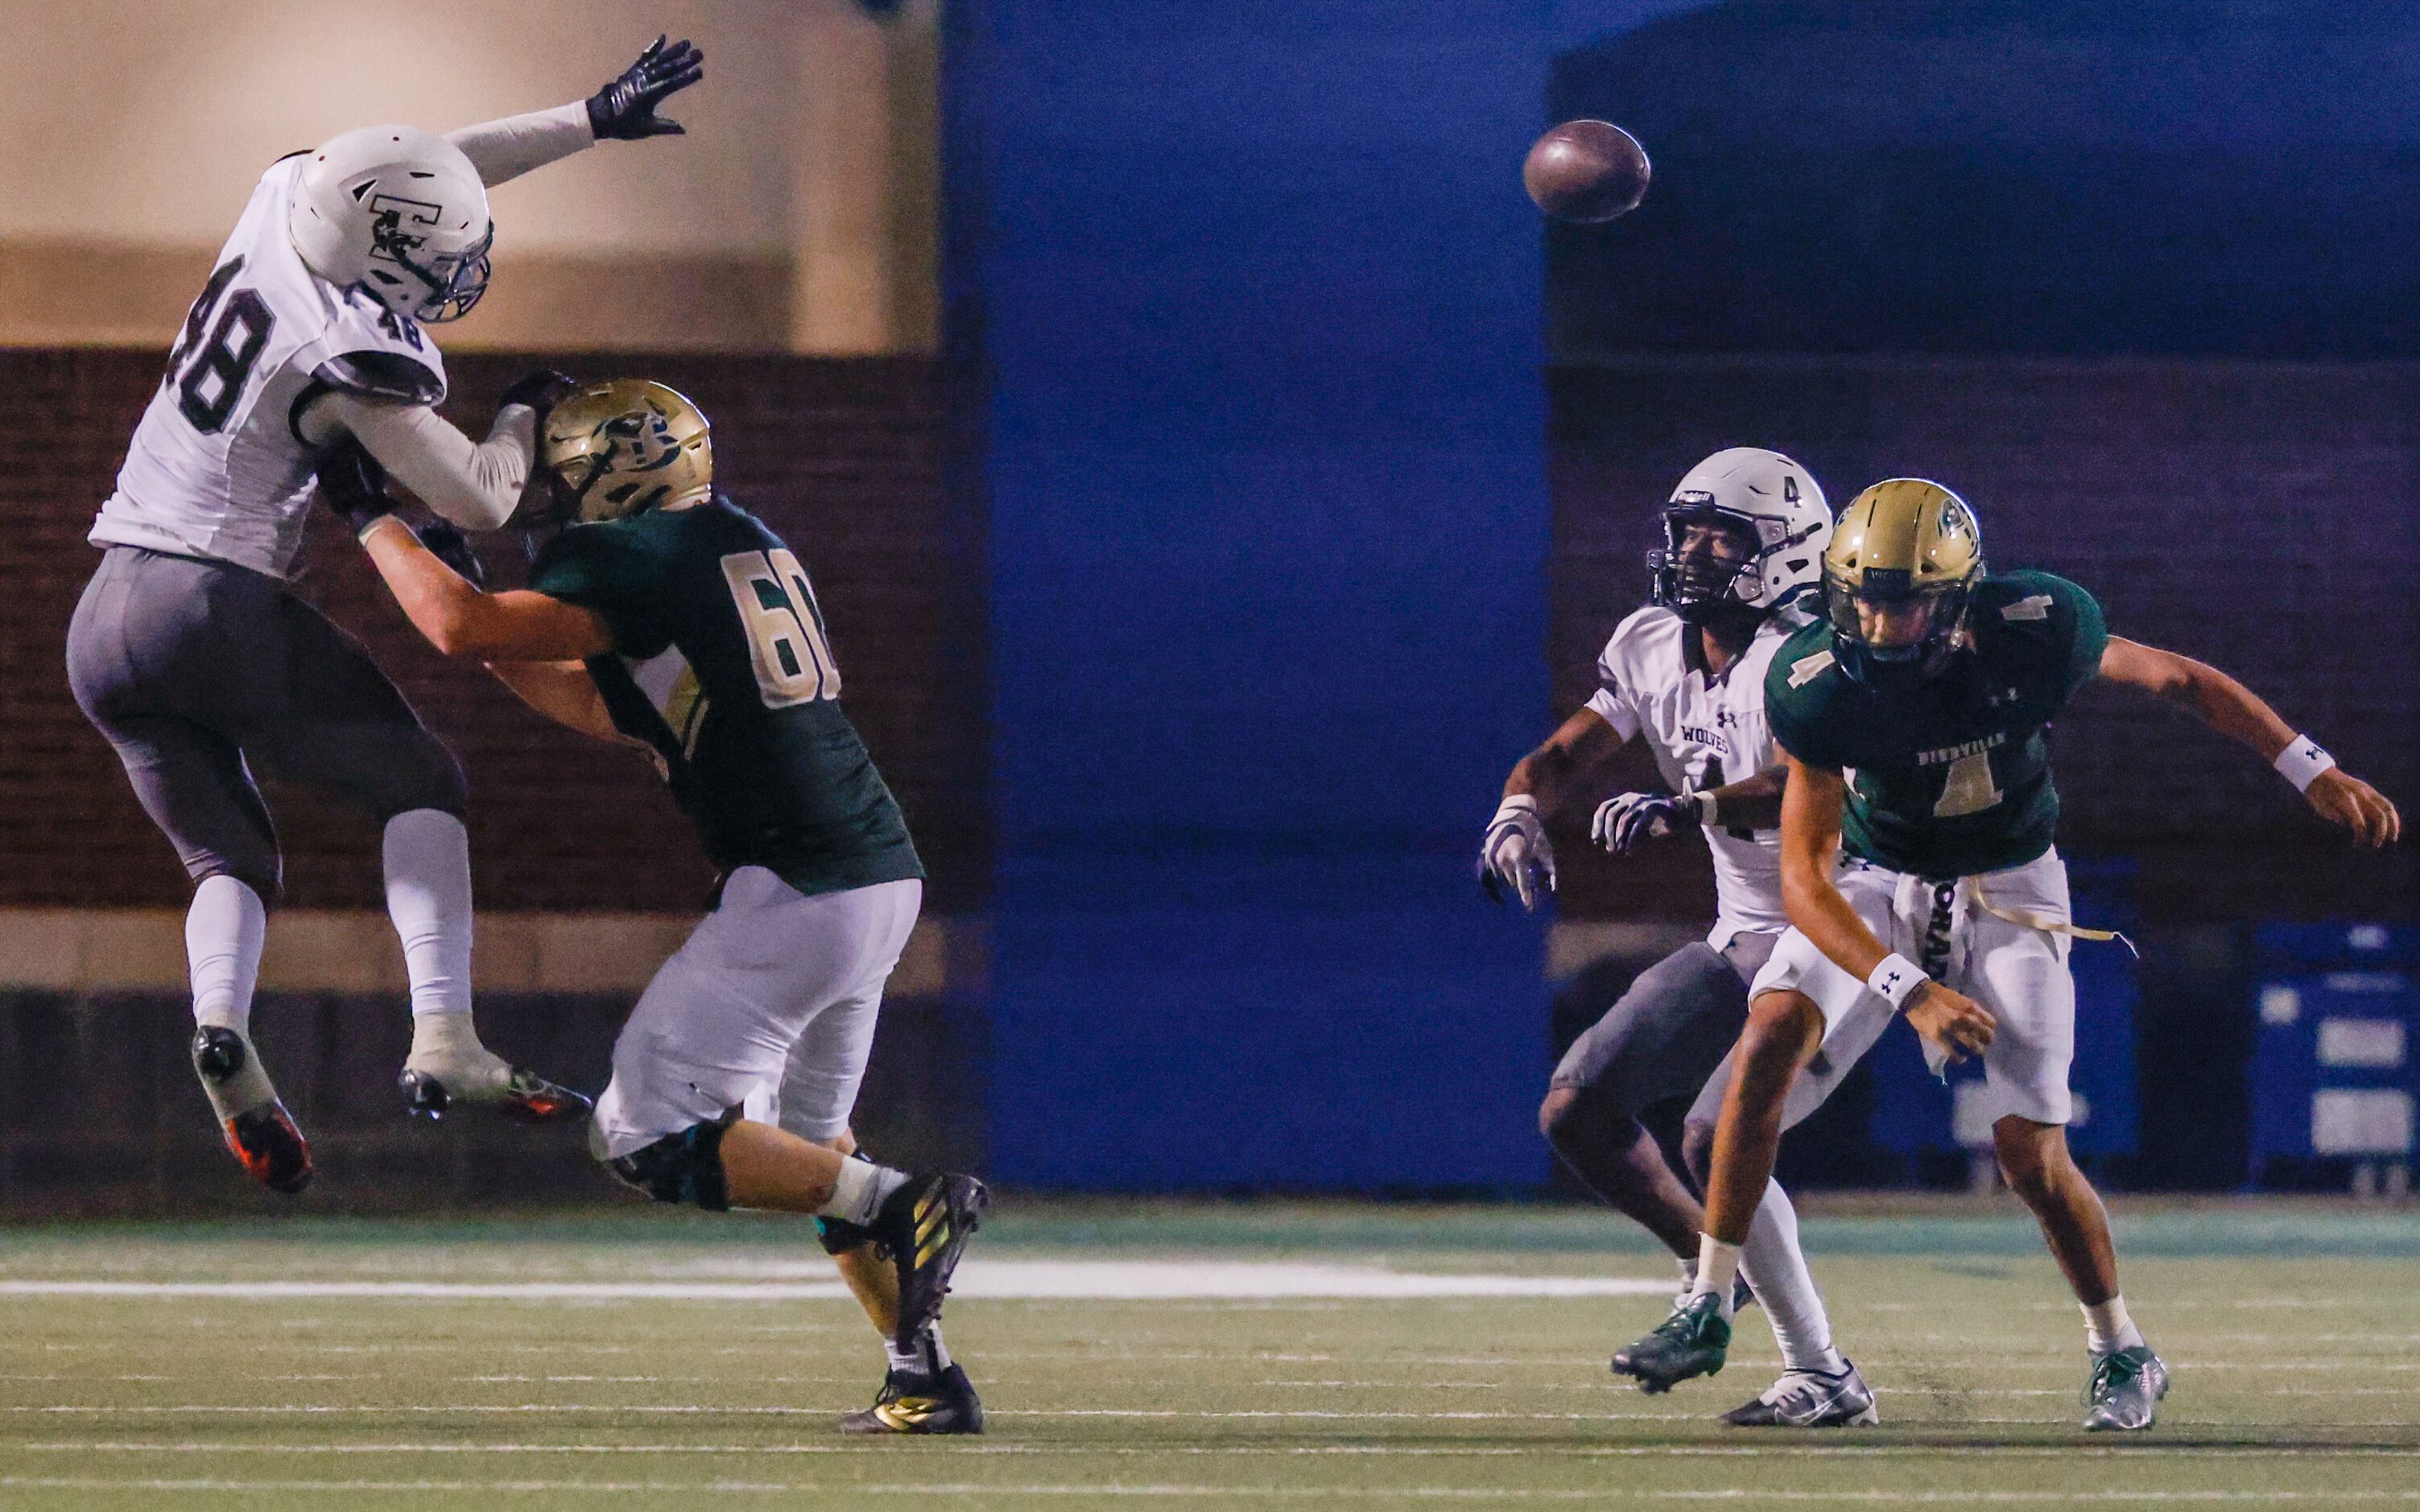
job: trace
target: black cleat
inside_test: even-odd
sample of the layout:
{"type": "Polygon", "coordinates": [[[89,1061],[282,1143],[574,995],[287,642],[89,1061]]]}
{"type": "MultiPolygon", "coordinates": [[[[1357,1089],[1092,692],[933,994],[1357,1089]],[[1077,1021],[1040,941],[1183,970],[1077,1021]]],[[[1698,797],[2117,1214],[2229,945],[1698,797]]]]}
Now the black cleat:
{"type": "MultiPolygon", "coordinates": [[[[266,1100],[219,1119],[226,1146],[252,1177],[272,1191],[289,1194],[302,1191],[315,1174],[307,1145],[291,1117],[271,1093],[266,1100]]],[[[244,1037],[221,1025],[199,1026],[190,1048],[193,1062],[217,1111],[228,1098],[247,1095],[241,1089],[226,1087],[244,1072],[252,1057],[244,1037]]],[[[256,1072],[255,1088],[267,1092],[268,1083],[256,1072]]]]}
{"type": "Polygon", "coordinates": [[[439,1121],[457,1104],[489,1106],[517,1122],[537,1126],[587,1115],[593,1108],[592,1099],[573,1090],[552,1083],[523,1068],[512,1068],[500,1083],[458,1097],[437,1073],[407,1068],[398,1077],[398,1088],[404,1099],[407,1115],[439,1121]]]}
{"type": "Polygon", "coordinates": [[[1650,1395],[1665,1393],[1683,1380],[1719,1373],[1724,1365],[1732,1329],[1721,1315],[1718,1298],[1711,1293],[1693,1296],[1640,1341],[1612,1356],[1612,1372],[1637,1379],[1642,1391],[1650,1395]]]}
{"type": "Polygon", "coordinates": [[[224,1120],[225,1142],[250,1176],[271,1191],[288,1194],[297,1193],[309,1184],[315,1170],[305,1141],[281,1103],[274,1100],[224,1120]]]}
{"type": "Polygon", "coordinates": [[[844,1416],[837,1425],[841,1432],[866,1435],[899,1434],[982,1434],[985,1426],[981,1401],[962,1368],[954,1364],[935,1375],[894,1369],[889,1372],[874,1405],[844,1416]]]}
{"type": "Polygon", "coordinates": [[[899,1315],[894,1339],[904,1351],[939,1315],[953,1271],[990,1205],[989,1193],[980,1180],[965,1175],[929,1173],[912,1176],[882,1204],[869,1228],[894,1264],[899,1283],[899,1315]]]}

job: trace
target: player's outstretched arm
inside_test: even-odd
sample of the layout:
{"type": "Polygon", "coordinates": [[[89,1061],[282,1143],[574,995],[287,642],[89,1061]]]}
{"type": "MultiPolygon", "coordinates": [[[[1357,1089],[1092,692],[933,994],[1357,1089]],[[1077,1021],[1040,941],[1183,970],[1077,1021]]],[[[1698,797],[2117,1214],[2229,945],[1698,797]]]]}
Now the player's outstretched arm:
{"type": "Polygon", "coordinates": [[[671,44],[661,36],[629,67],[584,101],[461,128],[446,135],[469,158],[485,184],[491,188],[606,139],[632,139],[684,132],[678,122],[656,115],[656,107],[671,95],[703,78],[703,53],[686,39],[671,44]]]}
{"type": "Polygon", "coordinates": [[[361,539],[371,560],[413,625],[442,654],[491,662],[558,662],[581,660],[612,649],[612,637],[603,620],[588,609],[525,589],[489,595],[471,584],[427,549],[402,522],[388,514],[363,526],[361,539]]]}
{"type": "Polygon", "coordinates": [[[1781,805],[1780,868],[1785,909],[1792,922],[1824,956],[1904,1010],[1912,1027],[1953,1061],[1989,1046],[1995,1021],[1988,1009],[1923,974],[1876,938],[1833,881],[1847,786],[1842,772],[1807,765],[1789,756],[1781,805]]]}
{"type": "Polygon", "coordinates": [[[2214,729],[2253,749],[2301,787],[2309,805],[2323,818],[2349,830],[2361,842],[2378,848],[2399,839],[2399,815],[2392,803],[2369,785],[2343,772],[2312,740],[2298,735],[2264,700],[2226,673],[2190,658],[2112,636],[2098,669],[2107,679],[2144,691],[2187,709],[2214,729]]]}

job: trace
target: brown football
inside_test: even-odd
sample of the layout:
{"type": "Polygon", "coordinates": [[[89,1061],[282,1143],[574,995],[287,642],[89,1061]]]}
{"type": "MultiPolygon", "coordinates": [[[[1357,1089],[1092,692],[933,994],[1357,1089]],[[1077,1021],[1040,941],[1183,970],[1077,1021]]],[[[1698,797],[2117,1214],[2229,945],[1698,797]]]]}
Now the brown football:
{"type": "Polygon", "coordinates": [[[1651,175],[1650,160],[1638,142],[1622,129],[1599,119],[1577,119],[1550,128],[1529,149],[1522,174],[1528,193],[1542,210],[1560,220],[1587,224],[1609,221],[1637,207],[1646,192],[1651,175]]]}

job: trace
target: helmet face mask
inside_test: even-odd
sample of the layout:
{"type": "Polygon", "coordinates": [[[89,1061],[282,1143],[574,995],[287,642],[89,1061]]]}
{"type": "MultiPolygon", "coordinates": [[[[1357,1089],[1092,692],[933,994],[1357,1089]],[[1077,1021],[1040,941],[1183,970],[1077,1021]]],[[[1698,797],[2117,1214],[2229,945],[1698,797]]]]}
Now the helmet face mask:
{"type": "Polygon", "coordinates": [[[1663,511],[1666,548],[1650,555],[1652,601],[1691,624],[1706,624],[1729,617],[1761,618],[1763,611],[1754,603],[1763,543],[1757,521],[1707,503],[1676,504],[1663,511]]]}
{"type": "Polygon", "coordinates": [[[1891,479],[1866,490],[1845,508],[1824,557],[1824,602],[1836,656],[1851,679],[1870,685],[1926,681],[1946,671],[1963,639],[1971,590],[1985,571],[1978,531],[1970,508],[1949,490],[1921,479],[1891,479]]]}
{"type": "MultiPolygon", "coordinates": [[[[483,237],[468,247],[424,257],[418,250],[427,239],[404,228],[399,211],[389,210],[373,223],[371,280],[394,287],[404,287],[401,279],[377,264],[388,261],[402,269],[425,291],[408,313],[422,323],[442,323],[465,317],[485,293],[492,271],[489,254],[494,235],[491,224],[483,237]]],[[[381,290],[371,290],[385,303],[391,303],[381,290]]]]}

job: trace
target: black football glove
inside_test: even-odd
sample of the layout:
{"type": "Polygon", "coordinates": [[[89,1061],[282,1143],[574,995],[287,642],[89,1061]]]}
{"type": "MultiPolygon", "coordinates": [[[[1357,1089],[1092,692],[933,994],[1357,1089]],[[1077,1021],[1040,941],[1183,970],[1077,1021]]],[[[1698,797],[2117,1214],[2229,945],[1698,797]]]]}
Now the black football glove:
{"type": "Polygon", "coordinates": [[[320,460],[316,473],[321,499],[358,536],[378,519],[394,513],[394,502],[385,494],[385,471],[358,441],[349,437],[320,460]]]}
{"type": "Polygon", "coordinates": [[[685,129],[677,122],[655,115],[657,105],[666,97],[699,81],[703,75],[703,54],[687,39],[669,46],[661,34],[630,67],[587,100],[586,108],[595,138],[631,140],[663,134],[683,134],[685,129]]]}
{"type": "Polygon", "coordinates": [[[463,531],[449,522],[438,519],[417,528],[416,534],[422,545],[440,560],[476,588],[485,588],[485,576],[483,565],[463,531]]]}
{"type": "Polygon", "coordinates": [[[499,400],[499,409],[516,404],[528,407],[537,412],[541,420],[551,409],[580,387],[577,382],[557,370],[541,368],[532,371],[516,380],[504,390],[499,400]]]}

